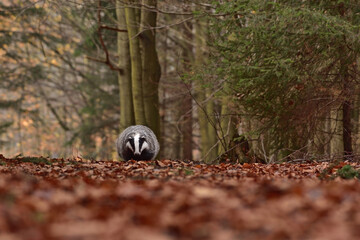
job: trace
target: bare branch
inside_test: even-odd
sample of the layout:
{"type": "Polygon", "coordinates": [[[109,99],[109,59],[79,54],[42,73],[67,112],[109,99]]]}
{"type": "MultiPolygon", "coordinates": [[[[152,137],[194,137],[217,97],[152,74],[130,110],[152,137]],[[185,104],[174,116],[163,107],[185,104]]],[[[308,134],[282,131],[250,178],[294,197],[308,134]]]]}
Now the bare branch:
{"type": "Polygon", "coordinates": [[[98,29],[97,29],[100,42],[102,47],[104,51],[106,56],[106,60],[103,62],[108,65],[111,70],[117,71],[121,74],[123,74],[124,70],[116,66],[114,66],[110,59],[110,56],[107,48],[103,39],[101,31],[103,27],[102,28],[101,21],[101,0],[98,0],[98,8],[97,12],[98,22],[98,29]]]}
{"type": "Polygon", "coordinates": [[[187,18],[172,24],[164,25],[163,26],[151,27],[146,28],[141,31],[140,31],[135,35],[132,37],[134,38],[138,37],[140,35],[144,32],[150,30],[166,29],[171,27],[173,26],[180,25],[186,22],[196,18],[197,17],[193,16],[188,18],[187,18]]]}
{"type": "Polygon", "coordinates": [[[104,29],[120,32],[127,32],[127,30],[121,29],[116,28],[104,25],[100,26],[102,28],[100,29],[104,29]]]}

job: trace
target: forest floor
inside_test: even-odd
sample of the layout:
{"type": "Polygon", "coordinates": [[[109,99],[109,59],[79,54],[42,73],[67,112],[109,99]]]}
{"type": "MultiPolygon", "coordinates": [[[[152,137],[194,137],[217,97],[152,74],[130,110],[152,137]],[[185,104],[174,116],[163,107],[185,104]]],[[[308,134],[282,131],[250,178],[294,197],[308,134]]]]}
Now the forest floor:
{"type": "MultiPolygon", "coordinates": [[[[346,180],[336,176],[335,172],[347,163],[340,163],[325,175],[326,181],[318,178],[330,164],[328,163],[284,164],[227,164],[209,165],[197,163],[167,160],[143,162],[126,162],[92,161],[80,159],[68,160],[24,157],[13,159],[7,159],[0,155],[0,240],[85,239],[159,240],[176,239],[212,239],[216,240],[241,239],[360,239],[360,182],[356,179],[346,180]]],[[[359,168],[358,163],[350,163],[355,168],[359,168]]]]}

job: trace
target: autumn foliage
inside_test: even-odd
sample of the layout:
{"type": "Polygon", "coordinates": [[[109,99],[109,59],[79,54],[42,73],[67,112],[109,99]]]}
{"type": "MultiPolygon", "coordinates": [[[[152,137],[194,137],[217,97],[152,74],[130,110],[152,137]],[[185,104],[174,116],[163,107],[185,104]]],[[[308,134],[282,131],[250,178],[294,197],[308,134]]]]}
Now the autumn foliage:
{"type": "MultiPolygon", "coordinates": [[[[335,174],[345,163],[339,164],[328,170],[329,163],[279,164],[231,164],[207,165],[202,163],[164,160],[160,161],[138,162],[131,161],[127,162],[95,161],[76,159],[71,160],[19,157],[15,159],[7,159],[1,156],[0,175],[0,239],[240,239],[354,239],[360,236],[359,194],[360,188],[358,180],[343,180],[335,174]],[[319,176],[325,172],[328,180],[320,180],[319,176]]],[[[359,165],[352,163],[351,165],[355,170],[359,165]]]]}

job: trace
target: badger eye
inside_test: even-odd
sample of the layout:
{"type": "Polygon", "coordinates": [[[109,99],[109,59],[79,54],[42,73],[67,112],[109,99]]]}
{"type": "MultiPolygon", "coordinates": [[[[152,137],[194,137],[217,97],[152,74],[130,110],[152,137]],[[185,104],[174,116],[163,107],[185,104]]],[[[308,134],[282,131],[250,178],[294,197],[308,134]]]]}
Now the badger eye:
{"type": "Polygon", "coordinates": [[[141,141],[145,141],[147,139],[145,137],[141,137],[140,140],[141,141]]]}

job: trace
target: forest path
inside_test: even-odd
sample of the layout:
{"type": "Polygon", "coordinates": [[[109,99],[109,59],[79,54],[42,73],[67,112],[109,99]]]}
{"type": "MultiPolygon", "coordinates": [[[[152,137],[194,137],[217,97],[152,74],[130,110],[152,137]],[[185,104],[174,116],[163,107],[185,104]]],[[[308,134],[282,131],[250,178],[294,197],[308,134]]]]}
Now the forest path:
{"type": "MultiPolygon", "coordinates": [[[[211,165],[167,160],[143,162],[124,162],[92,161],[80,159],[70,160],[51,160],[43,158],[29,158],[7,159],[0,155],[0,240],[35,239],[121,239],[126,240],[145,239],[149,240],[162,239],[310,239],[351,239],[360,238],[360,185],[358,180],[343,180],[338,177],[333,180],[322,181],[317,177],[330,164],[326,163],[292,164],[225,164],[211,165]]],[[[346,163],[342,163],[333,169],[334,172],[346,163]]],[[[355,168],[360,167],[353,162],[355,168]]]]}

